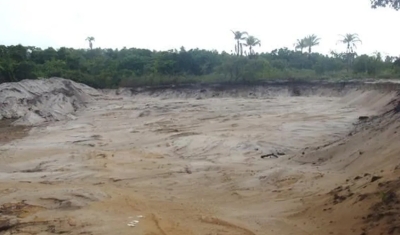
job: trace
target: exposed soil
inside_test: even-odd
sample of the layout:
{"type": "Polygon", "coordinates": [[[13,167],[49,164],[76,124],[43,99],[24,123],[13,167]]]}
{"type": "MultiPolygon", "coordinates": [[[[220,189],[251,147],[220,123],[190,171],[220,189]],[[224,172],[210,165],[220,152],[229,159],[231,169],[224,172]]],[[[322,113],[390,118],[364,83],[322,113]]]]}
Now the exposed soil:
{"type": "Polygon", "coordinates": [[[26,136],[31,128],[29,127],[20,126],[16,126],[12,125],[13,120],[0,120],[0,145],[10,142],[14,140],[22,138],[26,136]]]}
{"type": "Polygon", "coordinates": [[[0,146],[0,234],[78,234],[209,235],[267,235],[382,234],[400,234],[400,134],[397,90],[392,87],[375,89],[352,87],[348,89],[304,89],[300,85],[294,96],[292,89],[278,87],[218,91],[206,89],[193,94],[184,90],[158,90],[139,92],[130,90],[108,91],[76,114],[76,119],[50,123],[32,128],[26,137],[27,130],[7,126],[10,135],[23,139],[9,139],[0,146]]]}
{"type": "Polygon", "coordinates": [[[45,122],[52,121],[56,121],[74,119],[73,113],[78,110],[86,107],[86,103],[91,101],[95,96],[100,95],[98,91],[83,84],[60,78],[49,78],[51,79],[28,80],[29,79],[14,83],[4,83],[0,84],[0,120],[5,119],[15,119],[13,122],[14,125],[38,125],[45,122]]]}

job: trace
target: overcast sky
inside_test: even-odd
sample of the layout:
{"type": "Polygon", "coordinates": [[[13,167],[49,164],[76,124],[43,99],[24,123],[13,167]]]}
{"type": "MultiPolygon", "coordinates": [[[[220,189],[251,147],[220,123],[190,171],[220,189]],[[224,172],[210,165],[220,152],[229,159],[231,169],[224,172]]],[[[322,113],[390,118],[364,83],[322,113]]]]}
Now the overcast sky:
{"type": "Polygon", "coordinates": [[[104,1],[84,0],[0,0],[0,44],[19,44],[36,46],[44,48],[51,46],[57,48],[64,46],[78,48],[88,47],[85,37],[90,36],[95,37],[94,47],[112,48],[133,47],[161,50],[165,50],[179,47],[213,49],[230,52],[234,47],[232,30],[246,31],[260,39],[263,45],[255,51],[270,51],[275,48],[286,47],[292,48],[296,40],[310,34],[315,34],[321,38],[320,46],[315,47],[315,51],[327,53],[331,50],[344,51],[346,47],[336,44],[340,34],[358,33],[363,42],[358,48],[358,52],[371,54],[376,51],[395,56],[400,55],[400,33],[397,27],[400,20],[400,12],[390,9],[370,9],[370,0],[230,0],[120,0],[104,1]]]}

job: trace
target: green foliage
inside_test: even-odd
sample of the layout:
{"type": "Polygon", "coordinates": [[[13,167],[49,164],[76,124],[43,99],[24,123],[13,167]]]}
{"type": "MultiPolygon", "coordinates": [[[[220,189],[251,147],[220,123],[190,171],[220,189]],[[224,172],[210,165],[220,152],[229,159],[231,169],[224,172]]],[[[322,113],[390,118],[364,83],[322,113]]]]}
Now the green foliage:
{"type": "Polygon", "coordinates": [[[319,45],[320,37],[319,39],[316,35],[312,34],[313,35],[310,35],[303,39],[304,41],[305,47],[309,48],[308,49],[309,54],[311,54],[312,50],[312,47],[319,45]]]}
{"type": "Polygon", "coordinates": [[[333,58],[327,57],[325,58],[317,58],[316,62],[313,67],[313,68],[317,74],[322,75],[329,73],[331,73],[337,71],[341,71],[344,69],[345,65],[343,62],[343,61],[333,58]]]}
{"type": "Polygon", "coordinates": [[[346,45],[347,51],[348,53],[353,52],[355,48],[357,48],[356,42],[357,43],[362,43],[362,42],[359,37],[358,34],[349,34],[349,33],[345,35],[339,35],[343,38],[338,41],[338,42],[346,45]]]}
{"type": "Polygon", "coordinates": [[[399,10],[400,8],[400,0],[371,0],[371,2],[372,8],[383,7],[390,7],[396,10],[399,10]]]}
{"type": "Polygon", "coordinates": [[[244,57],[229,57],[216,69],[217,73],[223,77],[223,81],[242,82],[254,82],[263,79],[270,68],[269,62],[262,58],[249,59],[244,57]]]}
{"type": "Polygon", "coordinates": [[[15,65],[13,69],[14,75],[17,78],[32,79],[36,79],[37,77],[36,72],[35,74],[36,67],[35,63],[34,63],[31,61],[23,61],[15,65]]]}
{"type": "Polygon", "coordinates": [[[237,44],[235,46],[235,52],[237,55],[238,56],[242,56],[243,54],[243,43],[241,41],[248,39],[245,37],[248,36],[248,33],[244,31],[243,32],[239,31],[232,31],[232,32],[234,35],[234,39],[236,40],[237,44]]]}
{"type": "Polygon", "coordinates": [[[89,47],[92,51],[93,47],[93,41],[95,41],[95,38],[91,36],[89,37],[87,37],[86,40],[87,41],[89,42],[89,47]]]}
{"type": "MultiPolygon", "coordinates": [[[[364,55],[358,56],[354,55],[353,63],[349,66],[347,53],[340,53],[332,52],[329,56],[316,53],[304,53],[286,48],[276,49],[268,53],[256,53],[252,50],[249,57],[238,56],[222,52],[195,49],[187,50],[182,47],[178,50],[160,51],[133,48],[113,49],[76,49],[63,47],[58,49],[51,48],[43,49],[35,47],[18,45],[14,46],[6,46],[0,45],[0,83],[18,81],[24,79],[48,78],[53,76],[62,77],[87,84],[97,88],[112,88],[120,86],[150,86],[185,83],[203,83],[224,82],[251,83],[277,79],[345,79],[361,77],[394,78],[400,76],[400,60],[393,57],[386,57],[384,60],[378,52],[373,56],[364,55]]],[[[259,40],[249,35],[246,39],[246,45],[256,46],[260,44],[259,40]]],[[[311,35],[313,45],[318,44],[318,38],[311,35]]],[[[242,32],[241,39],[245,33],[242,32]]]]}
{"type": "Polygon", "coordinates": [[[0,82],[12,82],[17,81],[14,72],[16,65],[17,65],[15,61],[11,60],[12,59],[5,57],[7,58],[3,58],[0,62],[0,82]]]}
{"type": "Polygon", "coordinates": [[[355,73],[368,75],[374,77],[381,73],[385,70],[387,75],[387,71],[390,70],[391,66],[387,66],[389,65],[380,59],[382,58],[376,57],[371,57],[367,55],[362,55],[356,58],[355,59],[353,65],[353,70],[355,73]]]}
{"type": "Polygon", "coordinates": [[[297,39],[297,41],[294,45],[296,50],[300,50],[302,53],[304,49],[305,48],[307,47],[307,44],[305,38],[301,39],[297,39]]]}
{"type": "Polygon", "coordinates": [[[246,42],[242,45],[248,46],[246,47],[249,47],[249,54],[248,52],[249,57],[254,57],[255,53],[253,49],[253,47],[257,46],[261,46],[261,41],[253,36],[250,36],[246,38],[246,42]]]}

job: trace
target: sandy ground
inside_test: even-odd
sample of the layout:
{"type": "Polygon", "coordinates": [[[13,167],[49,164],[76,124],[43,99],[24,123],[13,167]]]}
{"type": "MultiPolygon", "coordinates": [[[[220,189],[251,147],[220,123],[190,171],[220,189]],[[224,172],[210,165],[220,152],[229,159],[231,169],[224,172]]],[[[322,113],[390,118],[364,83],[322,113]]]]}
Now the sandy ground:
{"type": "MultiPolygon", "coordinates": [[[[250,235],[362,234],[389,234],[387,229],[400,233],[396,229],[371,218],[371,224],[365,217],[378,198],[390,197],[388,193],[380,196],[375,193],[381,178],[371,183],[373,176],[384,177],[383,187],[393,188],[400,173],[394,169],[400,157],[399,137],[392,128],[379,130],[359,130],[350,135],[359,116],[378,114],[381,107],[392,99],[394,95],[375,95],[373,104],[365,106],[365,96],[370,98],[371,93],[358,93],[347,97],[283,97],[255,99],[246,98],[164,99],[144,96],[126,97],[108,95],[99,98],[85,110],[78,113],[75,120],[50,123],[31,129],[25,138],[1,142],[0,151],[0,234],[82,234],[205,235],[250,235]],[[270,153],[279,154],[278,158],[261,156],[270,153]],[[376,161],[377,150],[386,156],[376,161]],[[372,139],[378,132],[381,142],[372,139]]],[[[377,126],[383,125],[384,121],[376,119],[377,126]]]]}
{"type": "Polygon", "coordinates": [[[0,120],[0,143],[7,143],[13,141],[11,140],[19,139],[25,137],[29,133],[30,127],[20,126],[16,126],[12,125],[13,120],[0,120]]]}

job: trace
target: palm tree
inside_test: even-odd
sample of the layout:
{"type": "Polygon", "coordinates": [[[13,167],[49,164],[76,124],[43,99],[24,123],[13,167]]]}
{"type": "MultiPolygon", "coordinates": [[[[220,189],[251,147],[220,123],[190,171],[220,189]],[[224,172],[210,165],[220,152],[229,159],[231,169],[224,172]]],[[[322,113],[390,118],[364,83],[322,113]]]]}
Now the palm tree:
{"type": "Polygon", "coordinates": [[[344,35],[339,35],[343,38],[339,40],[338,43],[342,43],[346,45],[347,49],[347,52],[351,52],[350,53],[354,52],[354,49],[357,48],[356,42],[357,43],[362,43],[362,42],[359,37],[358,34],[348,34],[344,35]]]}
{"type": "Polygon", "coordinates": [[[348,34],[350,33],[343,35],[339,35],[343,38],[339,40],[338,39],[338,43],[341,43],[346,45],[346,49],[347,59],[348,65],[347,70],[349,70],[350,65],[352,62],[352,57],[356,56],[355,55],[354,49],[358,48],[357,47],[356,43],[362,43],[362,42],[359,37],[358,34],[348,34]]]}
{"type": "Polygon", "coordinates": [[[95,41],[95,38],[91,36],[89,37],[88,38],[87,36],[86,41],[89,41],[89,46],[92,51],[93,44],[92,41],[95,41]]]}
{"type": "Polygon", "coordinates": [[[248,47],[249,47],[249,57],[253,55],[254,55],[254,50],[252,48],[258,45],[259,46],[261,46],[261,41],[253,36],[248,36],[250,37],[246,38],[246,43],[243,44],[248,47]]]}
{"type": "Polygon", "coordinates": [[[303,53],[303,49],[307,47],[306,44],[305,38],[301,39],[297,39],[297,41],[294,45],[296,50],[299,49],[300,49],[301,53],[303,53]]]}
{"type": "Polygon", "coordinates": [[[305,46],[308,47],[308,52],[310,55],[312,51],[312,47],[319,45],[319,40],[321,39],[317,37],[317,36],[313,34],[311,35],[310,35],[305,38],[304,39],[305,46]]]}
{"type": "Polygon", "coordinates": [[[237,56],[242,55],[243,55],[243,50],[241,40],[245,40],[248,33],[244,31],[243,32],[239,31],[233,31],[232,29],[232,33],[234,34],[234,38],[237,42],[237,45],[235,45],[235,51],[237,54],[237,56]]]}

